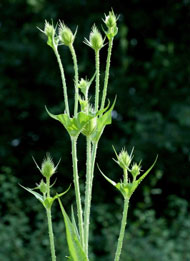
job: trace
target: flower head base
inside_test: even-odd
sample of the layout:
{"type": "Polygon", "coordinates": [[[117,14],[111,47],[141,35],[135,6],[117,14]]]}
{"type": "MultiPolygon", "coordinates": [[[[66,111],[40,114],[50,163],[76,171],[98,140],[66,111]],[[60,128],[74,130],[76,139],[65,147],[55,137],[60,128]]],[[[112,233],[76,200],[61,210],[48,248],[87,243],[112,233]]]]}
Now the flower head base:
{"type": "Polygon", "coordinates": [[[128,170],[131,163],[133,157],[132,152],[133,154],[133,150],[132,149],[130,156],[127,151],[123,148],[119,154],[119,156],[117,153],[115,149],[114,149],[117,159],[118,160],[112,159],[124,170],[128,170]]]}
{"type": "Polygon", "coordinates": [[[74,41],[77,30],[76,31],[74,35],[72,32],[64,23],[60,22],[59,27],[59,39],[62,44],[68,46],[72,45],[74,41]]]}
{"type": "Polygon", "coordinates": [[[81,107],[81,111],[86,112],[88,111],[88,105],[89,107],[88,100],[84,99],[83,99],[79,96],[79,102],[81,107]]]}
{"type": "Polygon", "coordinates": [[[96,51],[99,51],[104,45],[104,41],[101,34],[95,25],[93,25],[92,30],[89,37],[89,40],[86,39],[86,37],[84,43],[88,45],[90,47],[96,51]]]}

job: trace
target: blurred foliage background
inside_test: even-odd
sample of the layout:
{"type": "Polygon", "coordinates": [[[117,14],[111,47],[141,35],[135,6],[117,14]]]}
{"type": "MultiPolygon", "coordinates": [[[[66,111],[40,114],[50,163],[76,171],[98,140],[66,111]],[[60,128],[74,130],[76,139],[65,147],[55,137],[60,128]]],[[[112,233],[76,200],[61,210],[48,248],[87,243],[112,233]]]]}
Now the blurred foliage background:
{"type": "MultiPolygon", "coordinates": [[[[56,191],[65,190],[72,181],[72,169],[69,137],[61,125],[48,117],[43,106],[47,105],[51,111],[62,112],[64,108],[59,70],[52,50],[46,44],[43,36],[36,27],[43,28],[45,19],[55,21],[62,20],[74,30],[79,25],[75,46],[78,55],[80,76],[90,78],[94,71],[94,59],[92,50],[83,44],[84,37],[88,36],[94,21],[101,30],[103,14],[108,12],[111,7],[119,15],[119,32],[114,44],[108,96],[111,102],[117,94],[117,102],[113,115],[113,124],[107,127],[100,142],[97,161],[104,172],[115,180],[120,180],[121,172],[112,159],[113,155],[112,144],[119,150],[124,146],[130,151],[135,146],[135,160],[143,159],[143,170],[148,169],[158,153],[159,158],[155,168],[138,189],[131,201],[128,226],[121,261],[190,261],[190,218],[189,211],[190,171],[190,61],[190,22],[190,0],[177,1],[171,0],[164,1],[136,0],[123,1],[49,0],[0,0],[0,180],[0,260],[9,261],[39,261],[50,260],[46,219],[44,211],[39,202],[20,188],[19,183],[33,188],[41,178],[32,160],[32,154],[40,163],[46,152],[50,152],[55,160],[62,159],[57,176],[56,191]]],[[[96,169],[93,197],[91,228],[91,260],[109,261],[113,259],[119,229],[122,210],[122,197],[102,177],[96,169]]],[[[67,250],[64,239],[64,227],[57,203],[53,207],[58,260],[64,260],[67,250]]],[[[73,70],[71,57],[67,49],[63,47],[60,50],[67,77],[70,104],[73,105],[73,70]]],[[[83,190],[85,163],[83,156],[85,152],[84,138],[80,137],[79,161],[81,190],[83,190]]],[[[74,200],[74,193],[72,188],[62,201],[69,212],[74,200]]],[[[101,77],[103,81],[106,55],[106,46],[101,52],[101,77]]]]}

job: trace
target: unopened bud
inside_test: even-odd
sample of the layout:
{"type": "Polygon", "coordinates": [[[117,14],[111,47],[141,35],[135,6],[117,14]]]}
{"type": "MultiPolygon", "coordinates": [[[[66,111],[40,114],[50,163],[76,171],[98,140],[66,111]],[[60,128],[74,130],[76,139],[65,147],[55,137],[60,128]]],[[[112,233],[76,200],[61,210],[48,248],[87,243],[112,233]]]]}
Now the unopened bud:
{"type": "Polygon", "coordinates": [[[95,25],[92,28],[92,30],[89,37],[89,42],[86,38],[84,42],[90,47],[96,51],[98,51],[103,47],[104,43],[104,41],[101,34],[95,25]]]}
{"type": "Polygon", "coordinates": [[[75,37],[75,36],[70,29],[71,28],[69,28],[62,23],[60,21],[59,28],[59,39],[61,43],[67,46],[69,46],[73,44],[75,37]]]}
{"type": "Polygon", "coordinates": [[[49,37],[54,37],[55,33],[55,29],[54,26],[45,20],[44,33],[49,37]]]}
{"type": "Polygon", "coordinates": [[[40,192],[44,194],[45,193],[47,193],[48,187],[47,189],[47,185],[42,179],[38,187],[40,191],[40,192]]]}
{"type": "Polygon", "coordinates": [[[105,24],[107,27],[107,31],[105,31],[105,33],[107,37],[109,40],[113,39],[116,35],[118,31],[117,23],[118,17],[116,17],[116,16],[113,11],[114,10],[110,11],[108,16],[105,15],[105,19],[103,20],[105,24]]]}
{"type": "Polygon", "coordinates": [[[48,154],[47,157],[43,160],[41,168],[41,172],[44,177],[49,178],[55,173],[56,169],[56,167],[55,167],[53,162],[50,156],[48,154]]]}
{"type": "Polygon", "coordinates": [[[141,166],[136,163],[134,163],[131,169],[131,173],[134,178],[135,178],[140,174],[141,166]]]}
{"type": "Polygon", "coordinates": [[[118,156],[116,152],[115,150],[116,149],[114,149],[117,159],[116,161],[114,158],[114,160],[122,169],[127,170],[128,170],[129,167],[131,163],[133,155],[132,157],[132,155],[133,149],[130,155],[128,153],[125,149],[122,149],[122,150],[119,154],[118,156]]]}
{"type": "Polygon", "coordinates": [[[89,85],[89,84],[88,80],[86,80],[82,78],[81,77],[80,83],[79,81],[78,87],[85,96],[87,89],[88,91],[89,85]]]}
{"type": "Polygon", "coordinates": [[[110,11],[108,16],[105,16],[105,18],[104,22],[108,28],[115,27],[116,25],[117,19],[113,11],[114,10],[110,11]]]}

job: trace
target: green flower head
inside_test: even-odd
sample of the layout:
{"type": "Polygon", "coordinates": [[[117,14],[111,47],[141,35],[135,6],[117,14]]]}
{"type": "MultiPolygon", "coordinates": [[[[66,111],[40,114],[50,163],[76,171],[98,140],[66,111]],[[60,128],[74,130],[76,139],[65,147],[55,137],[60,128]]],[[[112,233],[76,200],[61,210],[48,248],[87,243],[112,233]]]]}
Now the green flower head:
{"type": "Polygon", "coordinates": [[[75,37],[76,33],[76,31],[74,35],[72,32],[64,23],[60,22],[59,25],[59,39],[61,43],[67,46],[69,46],[73,44],[75,37]]]}
{"type": "Polygon", "coordinates": [[[86,44],[90,47],[96,51],[98,51],[104,46],[104,42],[103,38],[101,34],[95,25],[93,25],[92,30],[89,37],[89,40],[85,39],[84,43],[86,44]]]}
{"type": "Polygon", "coordinates": [[[117,160],[114,159],[114,160],[122,169],[127,170],[128,170],[131,163],[133,157],[132,152],[133,154],[133,149],[130,155],[128,154],[127,149],[126,151],[124,147],[119,154],[119,156],[115,150],[114,148],[114,150],[117,158],[117,160]]]}

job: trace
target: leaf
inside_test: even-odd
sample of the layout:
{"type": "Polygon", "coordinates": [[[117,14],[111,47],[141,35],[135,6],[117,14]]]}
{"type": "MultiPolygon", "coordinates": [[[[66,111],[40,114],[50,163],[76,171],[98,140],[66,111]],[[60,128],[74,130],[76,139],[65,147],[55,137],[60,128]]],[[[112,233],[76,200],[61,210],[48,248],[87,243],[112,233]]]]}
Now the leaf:
{"type": "Polygon", "coordinates": [[[97,164],[97,166],[100,172],[104,177],[107,181],[115,187],[116,187],[116,183],[106,176],[101,170],[97,164]]]}
{"type": "Polygon", "coordinates": [[[82,248],[81,244],[75,231],[74,227],[69,218],[67,214],[64,209],[60,199],[58,198],[59,203],[64,219],[66,230],[66,234],[67,242],[70,254],[71,257],[73,261],[86,261],[88,260],[85,253],[84,252],[82,248]]]}
{"type": "Polygon", "coordinates": [[[107,125],[111,124],[112,120],[111,114],[113,109],[115,105],[116,99],[115,99],[112,105],[108,111],[103,114],[103,115],[98,118],[97,119],[97,126],[96,128],[91,135],[91,138],[92,142],[97,143],[99,140],[101,136],[106,125],[107,125]]]}
{"type": "Polygon", "coordinates": [[[72,223],[75,230],[75,234],[76,233],[79,240],[80,240],[80,238],[78,230],[75,219],[74,213],[73,206],[71,206],[71,213],[72,223]]]}
{"type": "Polygon", "coordinates": [[[27,188],[25,187],[20,184],[19,184],[21,187],[27,191],[32,194],[43,204],[43,199],[42,194],[41,196],[38,192],[31,190],[33,189],[27,188]]]}
{"type": "Polygon", "coordinates": [[[148,174],[152,169],[156,163],[158,158],[158,155],[157,155],[155,160],[151,166],[139,179],[135,181],[137,183],[137,187],[141,182],[148,174]]]}
{"type": "Polygon", "coordinates": [[[47,108],[45,107],[47,112],[49,115],[49,116],[58,121],[61,122],[68,132],[72,137],[77,137],[80,133],[84,127],[91,119],[95,117],[95,115],[88,115],[87,113],[83,112],[79,112],[76,117],[71,118],[66,114],[61,114],[55,115],[49,112],[47,108]]]}
{"type": "Polygon", "coordinates": [[[59,194],[56,194],[53,198],[54,200],[59,198],[68,192],[71,186],[71,183],[67,190],[59,194]]]}

